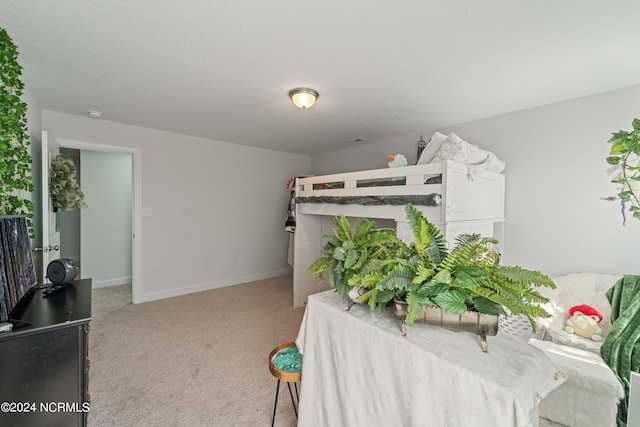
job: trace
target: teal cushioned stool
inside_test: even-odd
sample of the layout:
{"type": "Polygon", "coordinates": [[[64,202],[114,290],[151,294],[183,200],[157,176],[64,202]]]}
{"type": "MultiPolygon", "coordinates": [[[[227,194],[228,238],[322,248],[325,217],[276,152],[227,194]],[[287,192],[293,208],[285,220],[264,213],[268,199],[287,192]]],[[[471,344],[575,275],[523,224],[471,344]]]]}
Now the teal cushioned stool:
{"type": "Polygon", "coordinates": [[[280,381],[286,381],[288,386],[295,414],[297,419],[297,411],[296,402],[299,398],[298,393],[297,384],[301,379],[302,357],[297,348],[295,342],[288,342],[277,347],[272,350],[269,356],[269,369],[272,375],[278,379],[272,421],[272,427],[274,425],[278,399],[280,381]],[[294,382],[294,386],[296,393],[296,400],[294,399],[290,384],[294,382]]]}

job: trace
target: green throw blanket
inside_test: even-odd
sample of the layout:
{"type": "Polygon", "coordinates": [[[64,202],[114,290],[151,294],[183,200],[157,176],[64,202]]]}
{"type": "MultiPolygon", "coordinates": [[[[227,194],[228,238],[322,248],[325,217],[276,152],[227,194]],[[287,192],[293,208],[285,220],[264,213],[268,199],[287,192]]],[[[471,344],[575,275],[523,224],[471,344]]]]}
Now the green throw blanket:
{"type": "Polygon", "coordinates": [[[630,371],[640,372],[640,276],[626,275],[607,291],[606,295],[611,305],[611,316],[612,326],[601,347],[601,354],[604,360],[614,372],[624,387],[625,391],[625,398],[619,402],[617,418],[618,427],[626,427],[630,379],[630,371]]]}

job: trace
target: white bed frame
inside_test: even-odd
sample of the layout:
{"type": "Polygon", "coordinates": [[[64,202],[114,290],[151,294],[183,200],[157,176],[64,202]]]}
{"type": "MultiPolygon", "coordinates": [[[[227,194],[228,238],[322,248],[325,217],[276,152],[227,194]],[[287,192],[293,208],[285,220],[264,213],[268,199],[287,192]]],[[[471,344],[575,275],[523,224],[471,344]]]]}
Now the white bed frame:
{"type": "MultiPolygon", "coordinates": [[[[502,243],[504,215],[505,175],[483,171],[478,178],[472,181],[468,174],[466,165],[448,160],[441,163],[372,170],[328,175],[297,179],[295,185],[296,197],[333,196],[383,196],[440,194],[441,198],[439,206],[417,206],[429,221],[440,228],[446,240],[451,243],[461,233],[478,233],[484,236],[494,236],[502,243]],[[388,180],[393,177],[407,177],[397,185],[373,187],[357,187],[359,181],[388,180]],[[314,184],[330,183],[343,182],[345,188],[314,189],[314,184]],[[441,175],[442,184],[424,184],[425,177],[441,175]]],[[[307,296],[329,288],[327,284],[322,282],[312,273],[307,272],[308,267],[321,255],[321,250],[325,242],[323,235],[333,233],[333,220],[336,215],[343,214],[355,222],[361,218],[389,220],[395,221],[398,238],[408,242],[412,241],[412,232],[406,221],[404,205],[369,205],[322,203],[296,203],[296,226],[294,240],[294,255],[293,302],[295,308],[306,304],[307,296]]]]}

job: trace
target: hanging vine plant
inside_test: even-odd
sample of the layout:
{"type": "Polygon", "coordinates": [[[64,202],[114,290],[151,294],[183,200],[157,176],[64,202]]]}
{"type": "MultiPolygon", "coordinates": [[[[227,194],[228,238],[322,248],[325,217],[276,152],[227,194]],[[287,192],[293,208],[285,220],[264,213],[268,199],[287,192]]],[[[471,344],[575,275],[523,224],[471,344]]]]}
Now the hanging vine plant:
{"type": "Polygon", "coordinates": [[[24,85],[20,78],[23,69],[17,62],[18,52],[16,47],[5,29],[0,28],[0,160],[0,215],[26,215],[31,238],[35,238],[35,231],[33,226],[34,210],[31,194],[34,190],[31,174],[32,170],[32,157],[30,153],[30,140],[28,132],[26,116],[27,104],[20,99],[23,93],[24,85]]]}
{"type": "MultiPolygon", "coordinates": [[[[629,211],[635,219],[640,219],[640,191],[638,188],[640,181],[640,119],[635,118],[632,123],[632,131],[627,131],[621,130],[611,135],[613,135],[608,142],[612,144],[607,162],[611,165],[616,166],[616,175],[612,182],[621,185],[616,196],[620,200],[622,207],[623,225],[626,220],[625,210],[628,205],[629,211]]],[[[609,199],[616,199],[612,197],[609,199]]]]}
{"type": "Polygon", "coordinates": [[[50,191],[53,209],[66,210],[71,210],[75,208],[86,208],[87,206],[84,200],[84,195],[79,186],[77,176],[77,170],[75,164],[71,158],[63,154],[59,154],[56,158],[52,160],[50,167],[50,191]]]}

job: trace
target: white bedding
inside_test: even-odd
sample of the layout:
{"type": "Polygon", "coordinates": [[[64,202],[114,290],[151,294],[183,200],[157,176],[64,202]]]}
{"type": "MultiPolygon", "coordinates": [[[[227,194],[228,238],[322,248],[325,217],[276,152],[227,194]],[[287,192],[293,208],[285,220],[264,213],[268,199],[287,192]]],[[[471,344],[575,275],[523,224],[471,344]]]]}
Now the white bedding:
{"type": "Polygon", "coordinates": [[[484,170],[497,173],[501,173],[504,169],[506,165],[504,161],[500,160],[493,152],[482,149],[476,145],[468,143],[453,132],[446,136],[436,131],[418,160],[417,164],[439,163],[446,159],[458,161],[467,165],[469,175],[472,180],[476,180],[479,175],[484,170]]]}

